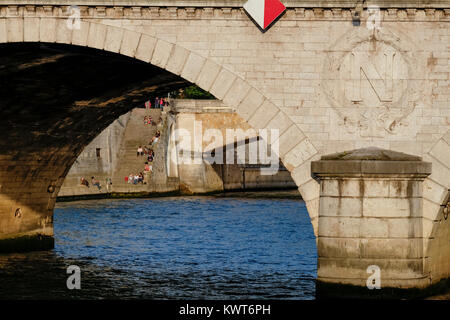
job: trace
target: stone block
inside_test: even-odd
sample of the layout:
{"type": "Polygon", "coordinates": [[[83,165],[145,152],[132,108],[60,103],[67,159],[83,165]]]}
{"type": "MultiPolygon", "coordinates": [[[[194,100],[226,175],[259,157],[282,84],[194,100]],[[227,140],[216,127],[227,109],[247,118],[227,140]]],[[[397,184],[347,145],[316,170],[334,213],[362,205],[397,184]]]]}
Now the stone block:
{"type": "Polygon", "coordinates": [[[450,146],[447,142],[442,139],[435,144],[435,146],[431,149],[430,154],[437,159],[442,163],[448,168],[450,168],[450,146]]]}
{"type": "Polygon", "coordinates": [[[280,135],[279,142],[279,156],[281,159],[285,155],[293,148],[303,140],[305,139],[305,136],[301,130],[294,124],[289,128],[282,134],[280,135]]]}
{"type": "Polygon", "coordinates": [[[22,39],[26,42],[39,42],[39,25],[40,19],[38,18],[33,17],[33,18],[26,17],[23,21],[24,27],[24,36],[23,34],[24,39],[22,39]]]}
{"type": "MultiPolygon", "coordinates": [[[[236,77],[236,78],[231,87],[228,91],[223,99],[224,104],[234,109],[240,104],[245,97],[249,91],[251,87],[246,81],[239,77],[236,77]]],[[[259,128],[254,126],[250,123],[253,127],[254,128],[259,128]]]]}
{"type": "Polygon", "coordinates": [[[251,88],[246,96],[243,100],[238,106],[237,108],[237,112],[243,119],[247,121],[253,114],[257,109],[263,102],[265,98],[264,97],[259,91],[254,88],[251,88]]]}
{"type": "Polygon", "coordinates": [[[235,75],[230,71],[224,68],[222,68],[213,83],[209,91],[212,94],[218,99],[220,100],[224,98],[224,97],[227,92],[231,87],[236,78],[236,75],[235,75]]]}
{"type": "Polygon", "coordinates": [[[136,58],[145,62],[149,62],[152,58],[153,53],[156,43],[156,39],[153,37],[143,34],[142,35],[135,56],[136,58]]]}
{"type": "Polygon", "coordinates": [[[7,34],[6,19],[0,19],[0,43],[4,43],[7,42],[7,34]]]}
{"type": "Polygon", "coordinates": [[[253,115],[248,121],[249,124],[254,128],[262,129],[266,127],[266,126],[280,110],[279,108],[268,100],[265,100],[263,104],[257,109],[253,115]]]}
{"type": "Polygon", "coordinates": [[[443,135],[442,139],[446,142],[447,142],[448,145],[450,145],[450,131],[449,129],[446,133],[446,134],[443,135]]]}
{"type": "Polygon", "coordinates": [[[432,171],[431,176],[427,177],[434,181],[447,188],[450,188],[450,169],[445,166],[439,161],[438,161],[434,158],[427,155],[424,155],[424,159],[427,159],[427,161],[432,161],[432,171]]]}
{"type": "MultiPolygon", "coordinates": [[[[292,172],[291,170],[291,175],[297,186],[298,186],[308,181],[312,178],[310,167],[311,167],[311,161],[307,161],[296,167],[292,172]]],[[[315,156],[317,157],[313,157],[313,158],[317,158],[320,156],[315,156]]]]}
{"type": "Polygon", "coordinates": [[[326,237],[349,238],[358,238],[361,236],[360,232],[361,218],[345,217],[325,217],[319,216],[319,226],[318,231],[319,237],[326,237]]]}
{"type": "Polygon", "coordinates": [[[307,182],[299,186],[299,190],[302,197],[305,202],[314,199],[319,198],[320,192],[320,186],[318,182],[313,179],[312,179],[307,182]]]}
{"type": "Polygon", "coordinates": [[[422,219],[419,217],[415,218],[403,218],[387,219],[389,235],[389,238],[417,238],[422,237],[422,219]]]}
{"type": "Polygon", "coordinates": [[[336,197],[340,196],[339,185],[339,181],[335,179],[327,179],[325,178],[320,180],[321,186],[321,196],[331,196],[336,197]]]}
{"type": "Polygon", "coordinates": [[[362,217],[362,200],[357,198],[343,198],[322,196],[320,198],[320,216],[329,216],[352,217],[362,217]]]}
{"type": "Polygon", "coordinates": [[[305,139],[299,143],[286,154],[283,158],[283,162],[286,168],[291,171],[296,167],[303,163],[317,153],[317,151],[308,139],[305,139]]]}
{"type": "Polygon", "coordinates": [[[121,28],[110,26],[107,27],[107,29],[104,50],[116,53],[118,53],[121,47],[124,30],[121,28]]]}
{"type": "Polygon", "coordinates": [[[196,82],[196,84],[204,90],[209,91],[215,80],[221,70],[221,66],[220,66],[216,63],[210,60],[207,60],[203,66],[202,70],[201,70],[196,82]]]}
{"type": "Polygon", "coordinates": [[[389,191],[390,181],[386,179],[373,179],[367,180],[369,179],[364,179],[363,184],[364,182],[364,197],[375,197],[382,198],[389,197],[389,191]]]}
{"type": "Polygon", "coordinates": [[[319,216],[319,198],[314,198],[316,199],[313,199],[306,201],[305,202],[308,212],[309,215],[313,225],[316,237],[317,237],[317,224],[319,216]],[[314,220],[314,224],[313,222],[314,220]]]}
{"type": "Polygon", "coordinates": [[[292,121],[284,112],[280,110],[275,116],[266,126],[267,129],[278,129],[279,131],[279,135],[281,136],[287,129],[293,125],[292,121]]]}
{"type": "Polygon", "coordinates": [[[7,20],[6,18],[7,36],[8,42],[23,42],[24,32],[24,20],[21,18],[8,18],[7,20]]]}
{"type": "Polygon", "coordinates": [[[390,259],[406,259],[423,258],[423,247],[422,238],[402,239],[372,239],[361,239],[361,258],[390,259]]]}
{"type": "Polygon", "coordinates": [[[56,41],[56,36],[57,20],[50,18],[41,18],[40,21],[40,26],[39,31],[40,33],[39,37],[41,42],[47,42],[51,43],[56,41]]]}
{"type": "Polygon", "coordinates": [[[390,180],[389,183],[389,197],[394,198],[399,197],[404,198],[409,197],[407,198],[414,197],[422,197],[422,181],[406,180],[390,180]]]}
{"type": "Polygon", "coordinates": [[[122,42],[121,46],[120,51],[121,54],[131,57],[134,57],[136,53],[139,43],[141,36],[141,34],[133,31],[125,30],[123,34],[122,42]]]}
{"type": "Polygon", "coordinates": [[[166,70],[173,73],[174,74],[179,75],[182,71],[188,57],[190,53],[188,50],[180,46],[175,46],[166,66],[166,70]]]}
{"type": "Polygon", "coordinates": [[[201,71],[206,60],[205,58],[195,53],[191,52],[190,53],[188,58],[181,73],[181,77],[193,83],[195,83],[201,71]]]}
{"type": "Polygon", "coordinates": [[[423,183],[423,198],[431,201],[436,203],[437,204],[442,204],[447,194],[448,190],[449,189],[445,188],[439,184],[430,179],[425,179],[423,183]]]}
{"type": "MultiPolygon", "coordinates": [[[[366,281],[369,275],[366,268],[371,265],[376,265],[380,268],[381,274],[381,287],[396,287],[411,288],[427,284],[421,282],[423,279],[423,258],[402,259],[374,258],[349,257],[345,259],[324,257],[319,257],[318,262],[318,278],[320,281],[322,277],[328,282],[333,282],[342,283],[358,285],[364,287],[366,286],[366,281]],[[360,278],[360,282],[355,281],[360,278]]],[[[429,283],[429,278],[424,281],[429,283]]]]}
{"type": "Polygon", "coordinates": [[[87,46],[93,48],[99,49],[103,49],[105,45],[106,36],[107,32],[107,26],[102,24],[94,23],[92,23],[89,30],[88,38],[88,42],[87,46]]]}
{"type": "MultiPolygon", "coordinates": [[[[360,231],[361,237],[366,238],[389,238],[389,230],[388,219],[382,218],[361,218],[360,231]]],[[[394,219],[389,219],[390,221],[394,219]]]]}
{"type": "MultiPolygon", "coordinates": [[[[87,44],[88,35],[89,33],[90,23],[84,21],[80,21],[80,29],[73,29],[72,32],[72,44],[82,46],[86,46],[87,44]]],[[[66,27],[68,26],[63,26],[67,29],[70,29],[66,27]]]]}
{"type": "Polygon", "coordinates": [[[426,199],[423,199],[422,204],[423,202],[423,209],[422,216],[432,221],[437,219],[438,217],[438,213],[439,213],[441,209],[440,205],[430,201],[426,199]]]}
{"type": "Polygon", "coordinates": [[[68,28],[66,24],[66,20],[60,19],[61,20],[57,20],[56,31],[56,42],[59,43],[63,43],[68,44],[72,43],[72,30],[68,28]]]}
{"type": "Polygon", "coordinates": [[[360,238],[347,238],[325,237],[319,237],[317,247],[318,251],[318,255],[323,258],[358,258],[360,254],[360,238]]]}
{"type": "Polygon", "coordinates": [[[410,210],[413,208],[410,208],[410,199],[396,198],[363,198],[363,215],[367,217],[409,217],[411,213],[410,210]]]}
{"type": "Polygon", "coordinates": [[[343,197],[362,197],[364,193],[364,181],[360,179],[339,179],[338,182],[338,191],[340,196],[343,197]]]}

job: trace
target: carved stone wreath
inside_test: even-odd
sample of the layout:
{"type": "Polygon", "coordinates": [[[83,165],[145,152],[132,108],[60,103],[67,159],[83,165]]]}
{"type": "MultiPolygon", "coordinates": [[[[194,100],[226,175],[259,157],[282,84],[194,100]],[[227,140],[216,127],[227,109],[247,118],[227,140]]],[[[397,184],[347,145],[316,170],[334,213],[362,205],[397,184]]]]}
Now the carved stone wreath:
{"type": "Polygon", "coordinates": [[[362,27],[351,31],[342,37],[328,49],[322,72],[322,81],[321,86],[325,96],[340,118],[339,126],[344,126],[348,133],[357,133],[362,137],[385,137],[386,133],[392,135],[397,134],[401,128],[409,125],[407,118],[414,110],[416,106],[424,96],[424,85],[426,77],[426,66],[419,55],[419,50],[405,36],[399,37],[385,28],[378,30],[369,30],[362,27]]]}

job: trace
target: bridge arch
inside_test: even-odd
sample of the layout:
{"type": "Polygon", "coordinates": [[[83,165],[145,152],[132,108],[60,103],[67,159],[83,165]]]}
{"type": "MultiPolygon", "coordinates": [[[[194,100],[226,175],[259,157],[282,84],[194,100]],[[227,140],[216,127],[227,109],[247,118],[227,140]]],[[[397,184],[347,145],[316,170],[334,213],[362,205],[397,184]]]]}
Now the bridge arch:
{"type": "MultiPolygon", "coordinates": [[[[258,129],[269,128],[276,128],[280,130],[279,156],[292,175],[306,204],[317,236],[319,197],[319,184],[311,177],[310,162],[319,158],[319,153],[314,145],[291,118],[269,99],[267,95],[235,72],[213,59],[202,55],[175,42],[171,42],[147,33],[135,31],[122,27],[82,20],[80,28],[73,30],[66,27],[66,19],[46,17],[27,17],[12,16],[0,19],[0,43],[15,43],[34,42],[64,44],[97,49],[122,55],[154,65],[191,82],[211,93],[230,107],[254,128],[258,129]]],[[[433,145],[425,145],[417,155],[423,156],[423,160],[433,163],[433,172],[425,181],[423,191],[423,208],[424,216],[422,228],[426,258],[440,256],[436,239],[445,239],[440,236],[448,230],[445,226],[442,206],[447,201],[450,178],[450,165],[448,161],[450,153],[450,130],[435,141],[433,137],[433,145]]],[[[49,196],[48,204],[41,202],[39,210],[52,212],[57,192],[67,172],[63,172],[56,181],[49,178],[44,191],[41,185],[35,187],[39,195],[49,196]]],[[[363,140],[363,146],[371,145],[386,148],[396,148],[389,143],[380,139],[363,140]]],[[[22,199],[32,194],[28,193],[14,200],[7,210],[20,217],[17,207],[22,199]]],[[[44,215],[39,228],[46,231],[51,225],[51,219],[44,215]]],[[[75,160],[77,153],[65,149],[66,154],[62,155],[68,163],[75,160]]],[[[421,62],[435,63],[435,59],[431,53],[431,57],[420,58],[421,62]]],[[[56,162],[60,156],[54,153],[49,161],[56,162]]],[[[109,20],[104,20],[108,23],[115,23],[109,20]]],[[[360,141],[354,138],[357,143],[361,145],[360,141]]],[[[39,164],[39,159],[32,160],[39,164]]],[[[322,54],[321,49],[315,52],[322,54]]]]}
{"type": "MultiPolygon", "coordinates": [[[[12,17],[0,20],[0,43],[25,43],[30,42],[62,44],[92,48],[125,56],[145,62],[158,67],[192,83],[209,92],[233,110],[255,129],[279,129],[279,148],[278,155],[285,166],[291,173],[307,206],[315,234],[317,234],[317,223],[319,198],[319,184],[311,177],[310,166],[311,161],[317,159],[317,150],[297,125],[276,105],[262,92],[236,73],[210,58],[205,57],[176,43],[172,43],[152,35],[115,26],[81,20],[79,29],[68,28],[66,19],[54,18],[22,18],[12,17]]],[[[70,167],[57,180],[48,181],[54,191],[46,209],[52,212],[56,196],[70,167]]],[[[79,150],[68,163],[72,164],[81,150],[79,150]]],[[[51,223],[51,218],[42,224],[47,228],[51,223]]]]}

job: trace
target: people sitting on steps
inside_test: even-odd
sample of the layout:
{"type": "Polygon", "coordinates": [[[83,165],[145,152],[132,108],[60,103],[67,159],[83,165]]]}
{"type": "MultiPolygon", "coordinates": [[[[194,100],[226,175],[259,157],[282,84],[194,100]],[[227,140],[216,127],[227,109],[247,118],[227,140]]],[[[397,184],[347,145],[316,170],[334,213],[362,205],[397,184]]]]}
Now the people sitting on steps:
{"type": "Polygon", "coordinates": [[[83,176],[81,179],[81,185],[83,185],[87,187],[88,189],[89,187],[89,183],[83,176]]]}
{"type": "Polygon", "coordinates": [[[91,178],[91,182],[93,186],[97,186],[99,191],[101,188],[100,182],[98,180],[97,181],[93,175],[91,178]]]}
{"type": "Polygon", "coordinates": [[[152,140],[148,143],[153,146],[153,145],[157,143],[159,139],[161,134],[159,130],[157,130],[155,136],[153,136],[152,140]]]}
{"type": "Polygon", "coordinates": [[[137,150],[137,156],[142,156],[143,154],[143,150],[142,146],[139,146],[137,150]]]}

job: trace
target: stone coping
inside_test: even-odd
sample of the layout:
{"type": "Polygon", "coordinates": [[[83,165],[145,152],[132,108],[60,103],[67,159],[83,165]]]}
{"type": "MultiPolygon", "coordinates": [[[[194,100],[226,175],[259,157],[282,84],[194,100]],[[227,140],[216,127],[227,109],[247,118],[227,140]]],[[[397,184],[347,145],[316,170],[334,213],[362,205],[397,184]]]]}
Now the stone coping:
{"type": "Polygon", "coordinates": [[[403,153],[374,147],[370,147],[321,156],[321,160],[311,162],[311,172],[316,175],[342,175],[346,174],[355,175],[371,174],[380,175],[386,174],[391,175],[414,175],[420,177],[425,177],[431,174],[431,163],[422,161],[421,157],[410,155],[403,153]]]}
{"type": "MultiPolygon", "coordinates": [[[[68,0],[50,0],[46,1],[40,0],[0,0],[0,5],[41,5],[45,6],[54,5],[61,5],[68,6],[72,5],[89,6],[117,6],[138,7],[142,6],[149,7],[166,7],[170,6],[181,7],[232,7],[241,8],[248,0],[155,0],[80,0],[76,1],[68,0]]],[[[382,8],[450,8],[448,0],[426,0],[422,1],[406,0],[386,0],[370,1],[365,1],[363,6],[376,5],[382,8]]],[[[284,5],[288,8],[319,8],[355,8],[357,1],[351,0],[283,0],[284,5]]]]}
{"type": "Polygon", "coordinates": [[[342,161],[349,160],[373,160],[396,161],[420,161],[423,159],[421,157],[407,154],[400,152],[385,149],[374,147],[369,147],[365,148],[357,149],[322,156],[320,160],[338,160],[342,161]]]}
{"type": "Polygon", "coordinates": [[[311,162],[311,172],[319,177],[325,175],[359,175],[357,176],[366,175],[412,175],[423,178],[431,174],[431,162],[415,161],[396,161],[374,160],[349,160],[345,161],[339,160],[320,160],[311,162]]]}

